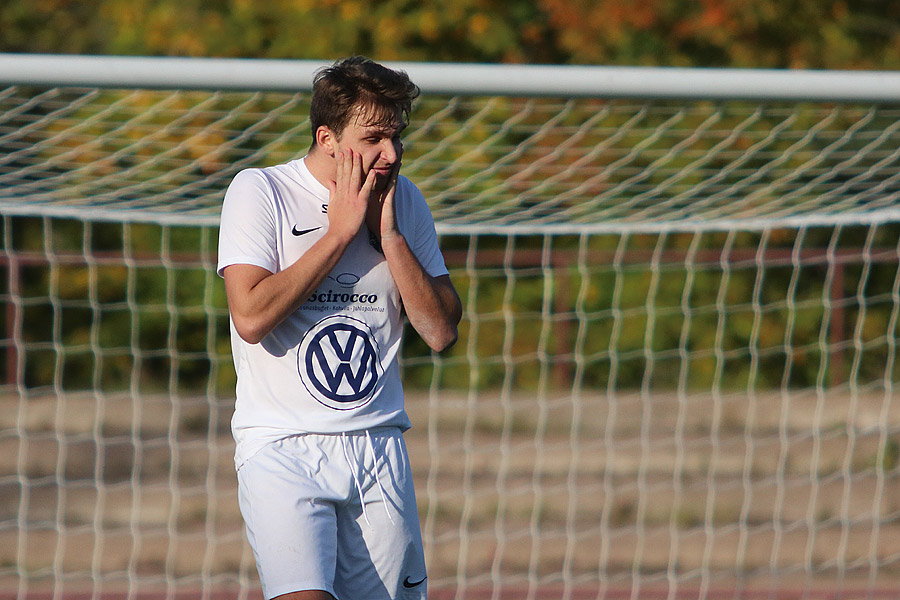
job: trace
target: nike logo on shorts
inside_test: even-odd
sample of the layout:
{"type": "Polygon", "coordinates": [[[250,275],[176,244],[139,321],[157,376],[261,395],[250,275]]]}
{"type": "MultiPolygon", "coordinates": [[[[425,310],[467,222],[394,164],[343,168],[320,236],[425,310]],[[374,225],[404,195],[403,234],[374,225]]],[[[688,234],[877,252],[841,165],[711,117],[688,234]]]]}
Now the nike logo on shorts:
{"type": "Polygon", "coordinates": [[[403,583],[404,588],[408,588],[407,589],[416,587],[424,583],[427,578],[427,576],[422,579],[416,582],[411,582],[409,577],[406,578],[403,583]]]}
{"type": "Polygon", "coordinates": [[[306,234],[317,230],[322,227],[317,227],[309,229],[302,230],[298,230],[295,224],[292,229],[292,234],[295,236],[301,236],[306,234]]]}

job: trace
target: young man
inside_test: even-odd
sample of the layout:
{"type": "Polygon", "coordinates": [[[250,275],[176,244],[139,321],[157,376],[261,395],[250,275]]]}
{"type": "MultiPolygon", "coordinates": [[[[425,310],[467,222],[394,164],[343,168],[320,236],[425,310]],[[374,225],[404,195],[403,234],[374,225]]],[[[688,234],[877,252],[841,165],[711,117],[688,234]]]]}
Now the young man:
{"type": "Polygon", "coordinates": [[[229,186],[222,209],[218,271],[224,278],[231,319],[233,356],[237,373],[237,399],[233,421],[241,507],[266,598],[365,600],[426,597],[426,572],[413,485],[402,432],[411,426],[405,409],[397,362],[404,315],[432,350],[441,351],[455,343],[462,307],[439,250],[433,221],[423,196],[407,178],[399,176],[403,148],[400,138],[419,90],[406,75],[366,59],[352,56],[316,74],[310,111],[313,140],[307,156],[280,166],[241,171],[229,186]]]}

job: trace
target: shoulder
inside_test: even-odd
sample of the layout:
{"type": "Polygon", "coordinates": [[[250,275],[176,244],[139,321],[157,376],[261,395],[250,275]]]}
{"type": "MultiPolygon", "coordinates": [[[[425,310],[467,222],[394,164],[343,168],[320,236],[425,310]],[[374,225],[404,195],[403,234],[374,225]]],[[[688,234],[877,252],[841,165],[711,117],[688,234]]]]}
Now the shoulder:
{"type": "Polygon", "coordinates": [[[239,223],[248,219],[259,213],[269,214],[275,211],[271,182],[267,176],[264,168],[249,168],[240,171],[234,177],[225,192],[222,209],[222,221],[239,223]]]}
{"type": "Polygon", "coordinates": [[[225,203],[234,202],[239,199],[241,203],[254,202],[273,202],[277,196],[276,188],[284,186],[281,182],[288,177],[280,165],[273,167],[257,167],[243,169],[236,174],[228,186],[225,196],[225,203]]]}
{"type": "Polygon", "coordinates": [[[252,168],[247,168],[243,169],[236,174],[230,183],[229,188],[256,187],[260,188],[267,187],[272,167],[265,167],[261,168],[256,167],[252,168]]]}
{"type": "Polygon", "coordinates": [[[406,234],[412,236],[408,239],[417,239],[422,236],[429,237],[434,229],[434,222],[431,208],[423,194],[417,186],[407,178],[401,175],[398,179],[398,188],[396,206],[396,212],[399,225],[406,234]]]}
{"type": "Polygon", "coordinates": [[[234,177],[230,183],[226,192],[226,201],[231,197],[238,195],[245,196],[249,194],[256,195],[261,193],[264,195],[269,187],[267,180],[261,168],[250,168],[239,171],[234,177]]]}
{"type": "Polygon", "coordinates": [[[416,204],[422,206],[422,205],[427,206],[424,196],[418,187],[411,180],[404,176],[400,175],[397,182],[398,190],[398,194],[402,201],[416,204]]]}

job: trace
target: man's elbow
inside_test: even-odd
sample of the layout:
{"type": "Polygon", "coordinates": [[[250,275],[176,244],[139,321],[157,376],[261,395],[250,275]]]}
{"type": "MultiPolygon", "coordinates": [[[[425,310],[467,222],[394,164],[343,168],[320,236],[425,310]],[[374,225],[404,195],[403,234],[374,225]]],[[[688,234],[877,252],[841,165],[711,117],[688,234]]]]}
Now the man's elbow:
{"type": "Polygon", "coordinates": [[[247,318],[236,318],[232,316],[235,330],[241,339],[250,344],[255,344],[261,342],[269,332],[263,325],[261,321],[257,319],[247,318]]]}
{"type": "Polygon", "coordinates": [[[440,353],[449,349],[458,341],[458,331],[456,327],[452,327],[445,330],[430,337],[426,342],[432,351],[440,353]]]}
{"type": "Polygon", "coordinates": [[[462,317],[462,304],[456,292],[451,287],[454,302],[452,303],[447,311],[445,319],[431,332],[430,339],[426,341],[431,349],[436,352],[442,352],[452,347],[458,341],[458,326],[462,317]]]}

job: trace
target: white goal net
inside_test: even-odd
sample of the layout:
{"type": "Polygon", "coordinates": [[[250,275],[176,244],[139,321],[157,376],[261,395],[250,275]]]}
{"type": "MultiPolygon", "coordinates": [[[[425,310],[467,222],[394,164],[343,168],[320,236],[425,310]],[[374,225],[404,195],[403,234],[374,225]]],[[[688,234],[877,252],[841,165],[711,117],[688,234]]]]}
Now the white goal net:
{"type": "MultiPolygon", "coordinates": [[[[412,334],[406,337],[402,363],[413,427],[407,434],[416,478],[433,598],[896,598],[900,592],[900,404],[896,396],[900,273],[900,79],[888,75],[410,65],[405,67],[424,90],[405,136],[404,173],[419,185],[432,206],[446,258],[466,308],[458,345],[434,356],[412,334]]],[[[301,157],[309,144],[307,63],[0,56],[0,294],[4,302],[0,348],[0,598],[259,598],[255,569],[238,514],[229,425],[234,391],[224,290],[214,272],[218,211],[225,188],[237,170],[301,157]],[[259,82],[275,66],[279,77],[259,82]]]]}

